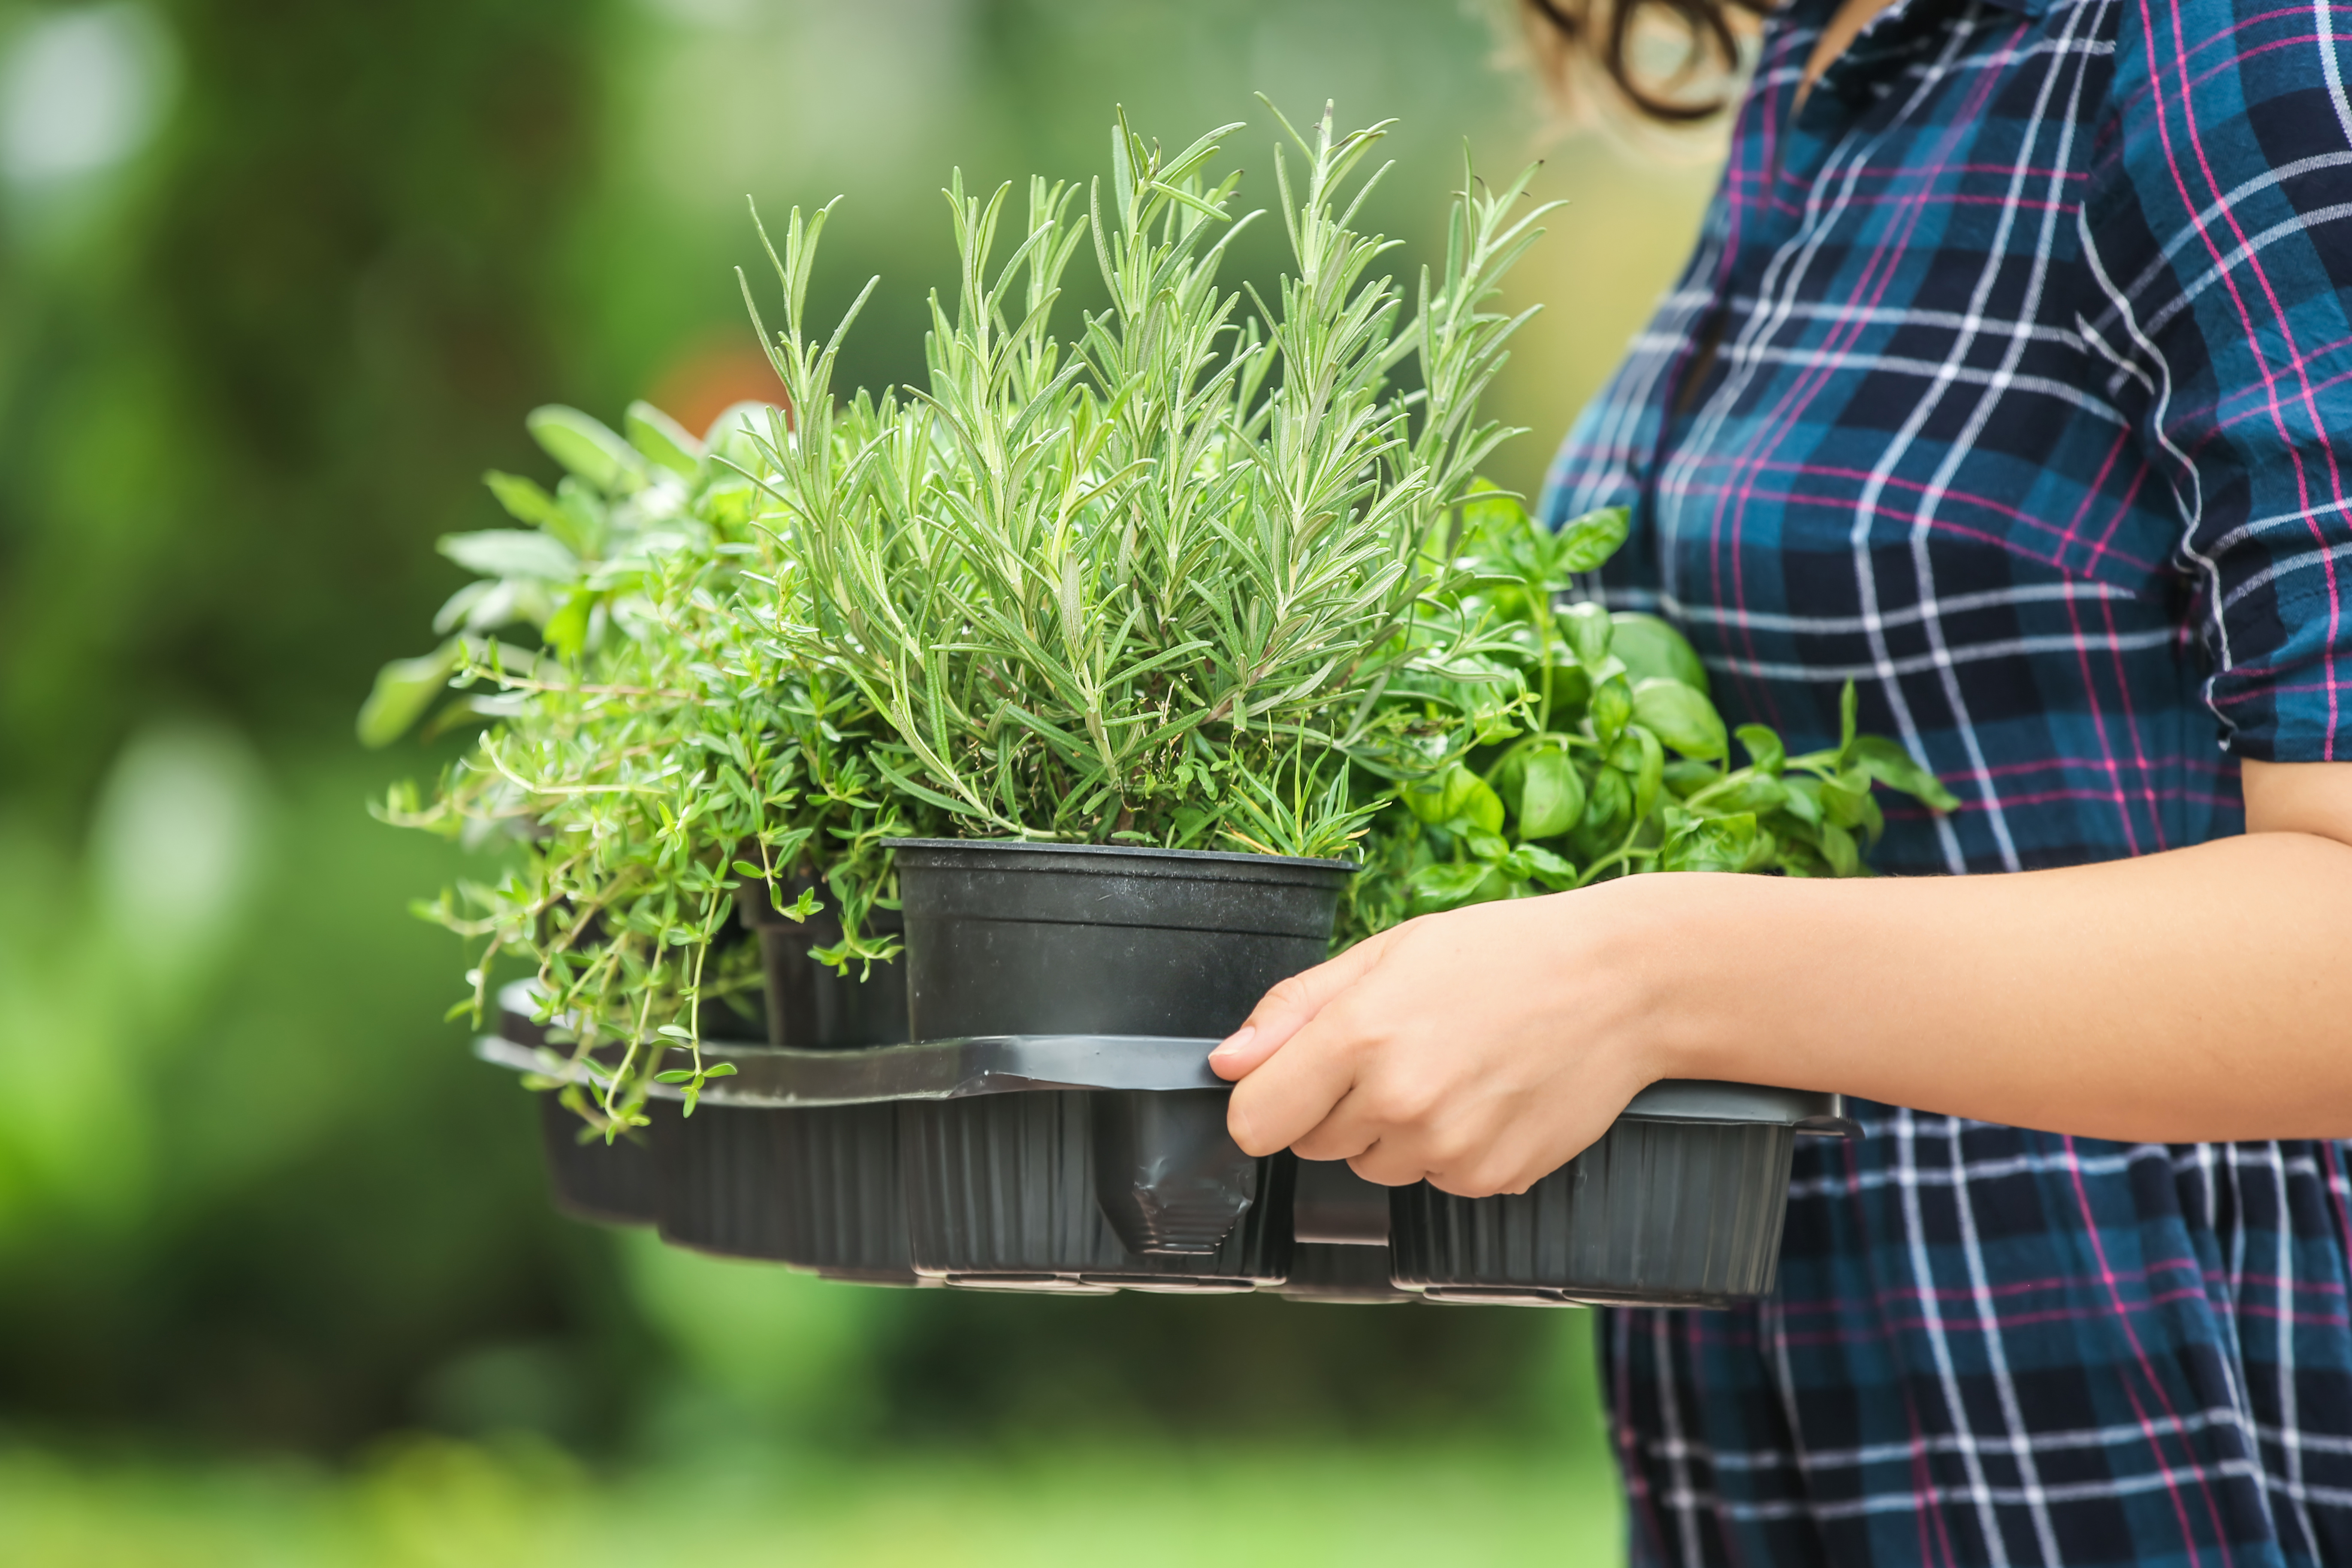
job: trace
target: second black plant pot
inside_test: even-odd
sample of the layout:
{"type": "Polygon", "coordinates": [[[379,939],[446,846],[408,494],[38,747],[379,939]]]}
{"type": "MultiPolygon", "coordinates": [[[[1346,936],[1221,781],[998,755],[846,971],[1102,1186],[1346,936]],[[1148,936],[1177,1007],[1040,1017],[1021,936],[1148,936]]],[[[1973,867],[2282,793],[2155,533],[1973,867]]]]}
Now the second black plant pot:
{"type": "MultiPolygon", "coordinates": [[[[651,1115],[655,1124],[608,1142],[592,1133],[586,1121],[562,1105],[555,1091],[536,1093],[543,1162],[554,1206],[569,1217],[600,1225],[624,1226],[654,1225],[658,1218],[660,1200],[658,1168],[653,1148],[654,1135],[667,1118],[656,1111],[651,1115]]],[[[549,1046],[547,1028],[536,1020],[537,1000],[534,986],[526,982],[509,984],[499,992],[499,1033],[507,1041],[530,1048],[549,1046]]]]}
{"type": "Polygon", "coordinates": [[[1784,1122],[1648,1120],[1628,1115],[1575,1159],[1521,1194],[1470,1199],[1448,1194],[1423,1184],[1392,1189],[1391,1241],[1395,1280],[1433,1300],[1546,1305],[1605,1304],[1721,1308],[1767,1296],[1774,1287],[1797,1127],[1784,1122]]]}
{"type": "MultiPolygon", "coordinates": [[[[989,841],[906,840],[894,843],[906,921],[910,1029],[917,1041],[1000,1036],[1157,1037],[1210,1041],[1232,1031],[1273,984],[1323,961],[1348,868],[1340,863],[1252,855],[989,841]]],[[[902,1105],[900,1124],[916,1269],[958,1284],[1022,1289],[1239,1290],[1277,1282],[1288,1273],[1290,1159],[1245,1157],[1225,1134],[1223,1089],[1077,1090],[1043,1089],[902,1105]]]]}
{"type": "MultiPolygon", "coordinates": [[[[887,1104],[787,1109],[727,1106],[704,1101],[664,1139],[660,1233],[673,1244],[719,1256],[778,1261],[830,1278],[870,1284],[913,1286],[895,1108],[887,1104]]],[[[837,1050],[906,1040],[906,991],[899,964],[877,963],[866,973],[839,973],[810,958],[810,949],[839,941],[840,925],[824,915],[795,923],[775,911],[763,885],[746,883],[739,898],[739,917],[759,938],[761,952],[769,1044],[786,1048],[837,1050]]],[[[897,912],[877,910],[870,923],[876,931],[897,932],[897,912]]]]}

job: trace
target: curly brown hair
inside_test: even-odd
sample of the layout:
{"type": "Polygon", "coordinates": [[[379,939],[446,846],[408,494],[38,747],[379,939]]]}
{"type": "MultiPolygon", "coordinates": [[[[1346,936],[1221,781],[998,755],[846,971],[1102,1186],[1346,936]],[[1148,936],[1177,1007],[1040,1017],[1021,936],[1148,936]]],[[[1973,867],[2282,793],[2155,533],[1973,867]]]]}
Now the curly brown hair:
{"type": "Polygon", "coordinates": [[[1740,33],[1746,21],[1764,16],[1775,8],[1776,0],[1519,0],[1530,42],[1556,85],[1565,88],[1570,69],[1580,56],[1600,68],[1622,96],[1643,115],[1665,123],[1686,124],[1708,119],[1727,106],[1727,95],[1694,96],[1675,89],[1729,77],[1740,65],[1740,33]],[[1679,26],[1687,44],[1683,62],[1661,78],[1638,71],[1627,57],[1637,26],[1648,16],[1679,26]]]}

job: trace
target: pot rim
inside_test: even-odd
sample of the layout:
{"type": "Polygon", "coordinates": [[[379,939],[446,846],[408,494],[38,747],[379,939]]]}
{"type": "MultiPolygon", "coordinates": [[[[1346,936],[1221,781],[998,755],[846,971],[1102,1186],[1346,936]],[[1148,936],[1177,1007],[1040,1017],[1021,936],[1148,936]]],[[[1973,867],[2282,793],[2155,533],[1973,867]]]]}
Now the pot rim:
{"type": "Polygon", "coordinates": [[[1336,869],[1352,874],[1362,868],[1359,861],[1274,855],[1256,852],[1181,849],[1147,846],[1090,844],[1033,839],[897,837],[881,840],[881,847],[892,850],[970,850],[1030,852],[1144,858],[1152,859],[1336,869]]]}

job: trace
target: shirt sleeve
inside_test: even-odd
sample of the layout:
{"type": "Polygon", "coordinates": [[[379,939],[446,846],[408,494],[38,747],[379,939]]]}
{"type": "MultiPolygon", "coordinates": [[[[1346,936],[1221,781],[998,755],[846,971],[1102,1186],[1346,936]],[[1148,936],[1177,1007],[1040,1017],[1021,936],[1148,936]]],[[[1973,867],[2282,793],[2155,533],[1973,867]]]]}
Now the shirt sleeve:
{"type": "Polygon", "coordinates": [[[2190,624],[2209,662],[2204,698],[2220,722],[2222,745],[2244,758],[2280,762],[2352,760],[2352,15],[2269,0],[2112,0],[2120,6],[2111,91],[2082,207],[2082,239],[2097,289],[2081,322],[2094,353],[2113,366],[2108,390],[2135,426],[2151,484],[2168,486],[2183,519],[2177,562],[2192,584],[2190,624]]]}

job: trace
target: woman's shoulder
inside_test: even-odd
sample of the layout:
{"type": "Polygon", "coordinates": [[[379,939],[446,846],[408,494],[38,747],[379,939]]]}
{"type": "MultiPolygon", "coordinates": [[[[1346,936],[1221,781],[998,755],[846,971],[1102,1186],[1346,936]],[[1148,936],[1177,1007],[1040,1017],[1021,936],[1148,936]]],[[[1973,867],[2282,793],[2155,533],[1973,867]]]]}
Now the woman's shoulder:
{"type": "MultiPolygon", "coordinates": [[[[2051,0],[2045,17],[2062,27],[2079,16],[2081,35],[2113,48],[2116,89],[2111,99],[2119,115],[2201,141],[2214,128],[2243,121],[2258,136],[2324,122],[2331,142],[2340,145],[2352,132],[2352,109],[2347,105],[2345,78],[2352,73],[2352,19],[2335,16],[2326,0],[2304,0],[2281,5],[2276,0],[2051,0]]],[[[2295,150],[2293,144],[2270,148],[2282,156],[2295,150]]],[[[2183,146],[2179,153],[2194,159],[2194,147],[2183,146]]]]}

